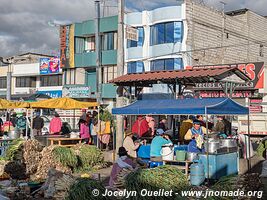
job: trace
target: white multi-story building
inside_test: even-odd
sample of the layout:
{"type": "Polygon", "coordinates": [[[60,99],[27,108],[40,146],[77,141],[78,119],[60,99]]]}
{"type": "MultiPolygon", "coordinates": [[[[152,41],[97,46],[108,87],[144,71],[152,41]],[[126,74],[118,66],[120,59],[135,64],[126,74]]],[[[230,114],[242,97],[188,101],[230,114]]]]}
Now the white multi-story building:
{"type": "MultiPolygon", "coordinates": [[[[55,66],[53,70],[49,70],[51,66],[53,69],[51,62],[54,58],[53,56],[31,53],[27,53],[16,56],[14,57],[18,60],[11,65],[12,76],[11,93],[11,99],[15,100],[24,99],[34,94],[45,94],[51,97],[62,97],[62,71],[59,66],[60,65],[55,66]]],[[[7,64],[0,67],[0,92],[1,98],[5,98],[7,87],[7,81],[6,79],[8,68],[7,64]]]]}
{"type": "MultiPolygon", "coordinates": [[[[267,19],[247,9],[239,10],[225,13],[214,9],[191,0],[177,1],[177,6],[159,8],[154,10],[130,13],[126,14],[125,18],[125,22],[127,26],[138,28],[138,41],[128,40],[125,41],[125,73],[139,73],[147,71],[178,70],[190,67],[200,67],[235,66],[247,74],[253,80],[250,84],[244,87],[236,87],[233,96],[242,99],[243,104],[245,98],[260,96],[267,99],[265,95],[267,91],[267,78],[263,76],[264,72],[267,74],[265,64],[267,61],[266,46],[264,42],[267,40],[267,19]]],[[[216,87],[216,84],[206,85],[200,84],[191,89],[206,97],[216,97],[225,95],[221,87],[216,87]]],[[[150,92],[168,92],[168,86],[159,84],[151,89],[147,88],[143,91],[150,92]]]]}

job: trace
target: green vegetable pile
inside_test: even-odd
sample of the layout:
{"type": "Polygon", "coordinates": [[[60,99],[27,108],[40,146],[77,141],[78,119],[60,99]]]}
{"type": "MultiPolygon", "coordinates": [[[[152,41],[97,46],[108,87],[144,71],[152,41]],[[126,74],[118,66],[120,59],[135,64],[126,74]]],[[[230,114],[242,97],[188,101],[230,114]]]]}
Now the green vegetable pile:
{"type": "Polygon", "coordinates": [[[78,179],[70,188],[70,190],[66,199],[67,200],[101,200],[108,199],[104,197],[100,194],[104,194],[105,190],[105,189],[101,182],[94,180],[86,178],[80,178],[82,179],[78,179]],[[93,190],[98,190],[100,195],[96,197],[92,193],[93,190]]]}
{"type": "MultiPolygon", "coordinates": [[[[173,166],[164,165],[164,166],[157,167],[152,169],[138,169],[138,170],[131,173],[126,177],[125,186],[128,191],[140,191],[143,189],[146,189],[150,191],[159,191],[159,189],[165,189],[163,190],[168,191],[173,190],[175,194],[176,193],[189,188],[189,184],[187,180],[187,177],[180,170],[173,166]]],[[[157,200],[164,199],[181,199],[181,197],[177,195],[176,196],[168,197],[165,196],[157,197],[157,200]]],[[[132,197],[132,199],[136,199],[140,200],[142,199],[146,199],[149,197],[143,197],[137,192],[137,196],[136,197],[132,197]]]]}
{"type": "Polygon", "coordinates": [[[7,148],[5,157],[7,161],[8,160],[12,161],[16,160],[21,161],[23,158],[23,151],[22,153],[23,143],[26,141],[22,139],[17,139],[13,141],[12,141],[8,148],[7,148]]]}
{"type": "Polygon", "coordinates": [[[77,156],[75,154],[74,150],[70,148],[58,146],[54,148],[52,154],[53,152],[54,157],[63,165],[66,167],[69,167],[73,169],[76,168],[78,161],[77,156]]]}
{"type": "Polygon", "coordinates": [[[236,175],[228,175],[230,176],[225,176],[219,179],[219,181],[215,183],[212,187],[212,189],[219,191],[223,191],[221,190],[228,191],[233,191],[237,189],[236,187],[238,176],[236,175]]]}
{"type": "Polygon", "coordinates": [[[104,163],[104,158],[102,153],[99,149],[94,146],[86,145],[77,145],[71,148],[59,146],[55,147],[52,152],[55,159],[60,162],[63,166],[68,167],[72,169],[72,171],[79,172],[90,171],[95,168],[93,167],[102,166],[104,163]]]}
{"type": "Polygon", "coordinates": [[[82,145],[78,154],[78,158],[80,161],[80,168],[84,170],[92,169],[94,166],[101,165],[104,163],[104,157],[101,151],[96,147],[95,146],[83,145],[83,147],[82,145]]]}
{"type": "Polygon", "coordinates": [[[265,152],[266,154],[267,145],[267,140],[263,141],[259,144],[259,145],[256,151],[257,151],[257,155],[265,158],[266,156],[265,152]]]}

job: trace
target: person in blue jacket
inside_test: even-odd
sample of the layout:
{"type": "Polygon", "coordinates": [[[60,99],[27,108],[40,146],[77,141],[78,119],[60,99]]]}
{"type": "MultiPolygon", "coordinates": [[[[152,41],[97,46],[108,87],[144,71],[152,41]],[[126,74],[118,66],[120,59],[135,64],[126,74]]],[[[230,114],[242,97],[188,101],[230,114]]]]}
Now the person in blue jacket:
{"type": "Polygon", "coordinates": [[[150,152],[150,160],[153,161],[158,161],[158,162],[162,161],[161,150],[163,145],[172,143],[172,141],[170,139],[171,135],[171,131],[168,131],[164,132],[163,129],[158,129],[156,133],[158,135],[154,137],[151,143],[150,152]]]}
{"type": "Polygon", "coordinates": [[[204,149],[203,142],[204,135],[206,132],[206,128],[202,126],[201,127],[201,122],[198,120],[194,120],[193,123],[193,127],[187,131],[187,132],[184,138],[186,140],[191,140],[189,144],[188,145],[188,152],[200,153],[204,153],[204,149]],[[198,146],[197,142],[202,142],[202,146],[200,143],[198,146]],[[198,140],[201,139],[197,137],[202,137],[202,140],[198,140]]]}

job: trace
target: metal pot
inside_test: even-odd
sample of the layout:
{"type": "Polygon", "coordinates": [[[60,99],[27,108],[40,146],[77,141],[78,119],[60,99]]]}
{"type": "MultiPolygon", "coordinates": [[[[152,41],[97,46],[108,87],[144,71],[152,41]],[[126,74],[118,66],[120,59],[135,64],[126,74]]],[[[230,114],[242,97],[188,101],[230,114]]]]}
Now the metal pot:
{"type": "Polygon", "coordinates": [[[220,147],[220,142],[217,140],[212,140],[214,139],[208,141],[208,145],[207,142],[205,142],[204,147],[205,147],[205,151],[211,153],[216,153],[217,151],[220,147]]]}
{"type": "Polygon", "coordinates": [[[192,163],[193,160],[197,160],[198,158],[198,154],[193,152],[187,152],[186,155],[186,159],[187,161],[191,161],[192,163]]]}
{"type": "Polygon", "coordinates": [[[232,148],[233,147],[237,147],[237,143],[235,139],[221,139],[220,142],[220,146],[223,147],[232,148]]]}
{"type": "Polygon", "coordinates": [[[16,139],[20,137],[20,133],[19,133],[15,131],[9,131],[8,134],[9,139],[16,139]]]}

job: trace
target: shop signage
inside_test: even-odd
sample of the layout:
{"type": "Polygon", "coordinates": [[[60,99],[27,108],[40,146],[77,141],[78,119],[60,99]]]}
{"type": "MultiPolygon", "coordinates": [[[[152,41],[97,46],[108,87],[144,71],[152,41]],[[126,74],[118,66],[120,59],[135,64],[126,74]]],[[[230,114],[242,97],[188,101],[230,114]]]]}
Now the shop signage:
{"type": "Polygon", "coordinates": [[[59,68],[60,61],[59,58],[55,57],[53,58],[40,58],[40,74],[49,74],[58,73],[59,71],[60,66],[59,68]]]}
{"type": "Polygon", "coordinates": [[[130,26],[127,26],[126,29],[126,39],[136,41],[138,41],[138,29],[130,26]]]}
{"type": "Polygon", "coordinates": [[[62,91],[60,90],[56,90],[52,91],[37,91],[38,94],[44,94],[50,96],[52,98],[58,98],[62,97],[62,91]]]}
{"type": "Polygon", "coordinates": [[[65,25],[60,27],[60,64],[61,68],[74,68],[74,24],[72,25],[65,25]]]}
{"type": "Polygon", "coordinates": [[[67,87],[67,86],[63,88],[63,95],[64,97],[79,98],[90,98],[91,96],[90,91],[90,87],[83,86],[71,87],[67,87]]]}
{"type": "MultiPolygon", "coordinates": [[[[251,81],[247,83],[243,84],[238,84],[236,88],[238,90],[245,90],[258,89],[263,88],[264,73],[264,62],[255,62],[253,63],[242,63],[236,64],[222,65],[218,65],[198,66],[189,67],[191,66],[185,67],[188,69],[213,68],[230,67],[238,67],[238,69],[244,72],[247,76],[251,78],[251,81]]],[[[222,89],[220,85],[220,83],[206,83],[196,84],[196,87],[193,88],[196,90],[201,90],[205,89],[214,90],[220,90],[222,89]]]]}
{"type": "MultiPolygon", "coordinates": [[[[198,91],[200,96],[204,98],[213,97],[226,97],[226,95],[223,91],[213,90],[211,91],[198,91]]],[[[248,91],[243,90],[241,91],[234,91],[232,94],[232,98],[241,98],[252,97],[253,95],[253,91],[247,90],[248,91]]]]}
{"type": "Polygon", "coordinates": [[[262,99],[250,99],[250,102],[249,109],[251,113],[261,113],[263,109],[261,105],[263,101],[262,99]]]}

